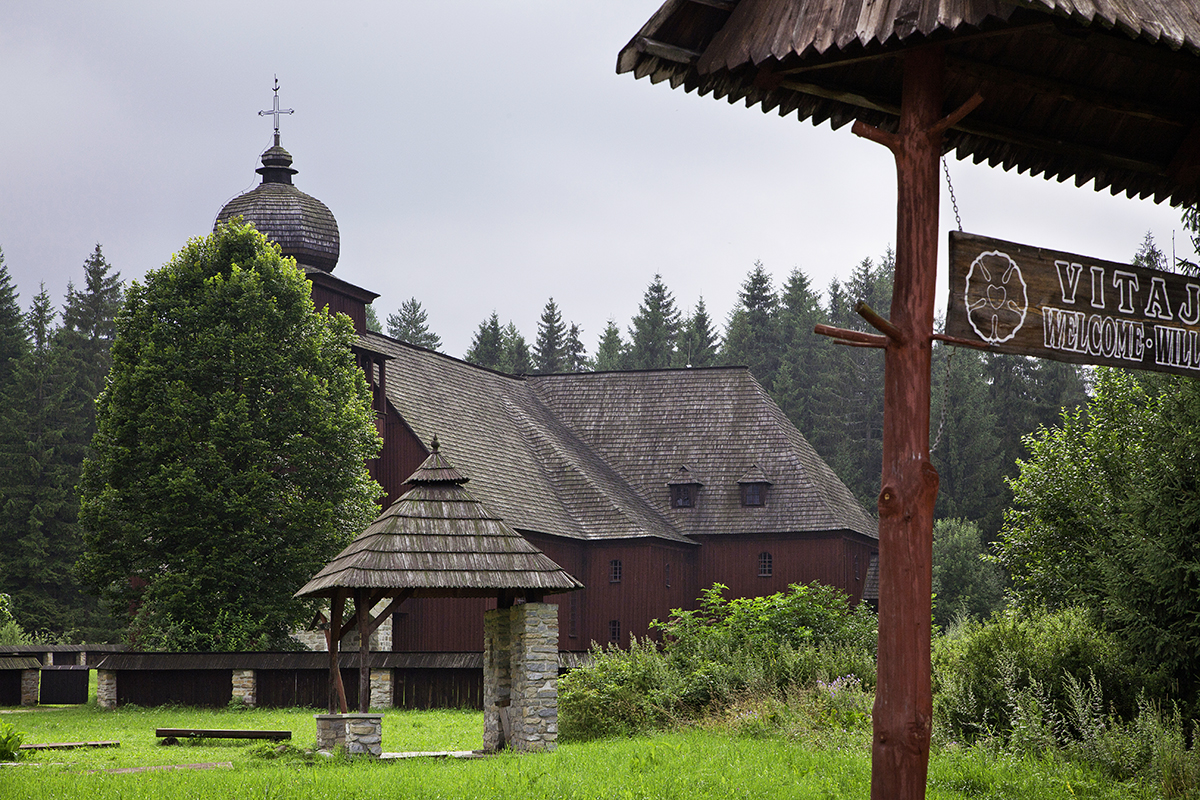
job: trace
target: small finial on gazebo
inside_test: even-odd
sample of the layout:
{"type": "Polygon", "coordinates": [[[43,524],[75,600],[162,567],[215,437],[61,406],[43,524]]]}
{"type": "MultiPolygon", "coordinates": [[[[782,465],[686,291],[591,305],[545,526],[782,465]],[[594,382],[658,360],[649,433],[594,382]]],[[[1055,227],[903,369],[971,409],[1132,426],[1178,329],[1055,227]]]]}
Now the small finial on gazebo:
{"type": "Polygon", "coordinates": [[[280,146],[280,136],[279,119],[282,114],[290,115],[294,113],[294,109],[281,109],[278,96],[279,86],[277,75],[274,78],[274,92],[273,109],[269,110],[263,110],[258,112],[259,116],[273,115],[274,119],[274,146],[280,146]]]}
{"type": "Polygon", "coordinates": [[[431,439],[430,446],[433,453],[437,453],[439,449],[440,445],[436,432],[431,439]]]}

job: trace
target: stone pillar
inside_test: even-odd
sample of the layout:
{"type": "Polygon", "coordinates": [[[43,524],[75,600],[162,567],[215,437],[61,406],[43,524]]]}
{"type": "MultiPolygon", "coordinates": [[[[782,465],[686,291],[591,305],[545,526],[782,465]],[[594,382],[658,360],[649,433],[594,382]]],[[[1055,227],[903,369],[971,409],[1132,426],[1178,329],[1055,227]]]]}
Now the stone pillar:
{"type": "Polygon", "coordinates": [[[342,714],[315,714],[317,729],[317,750],[331,751],[338,747],[344,747],[346,738],[346,722],[342,714]]]}
{"type": "Polygon", "coordinates": [[[345,748],[348,755],[365,755],[377,758],[382,754],[381,738],[382,724],[382,715],[376,714],[347,714],[342,715],[345,721],[345,748]]]}
{"type": "Polygon", "coordinates": [[[372,668],[370,672],[372,707],[381,708],[391,708],[393,704],[393,671],[389,668],[372,668]]]}
{"type": "Polygon", "coordinates": [[[20,702],[22,706],[37,706],[39,703],[40,673],[39,669],[24,669],[21,674],[21,700],[20,702]]]}
{"type": "Polygon", "coordinates": [[[255,671],[248,669],[240,670],[234,669],[232,673],[232,700],[248,707],[254,707],[256,703],[256,680],[255,671]]]}
{"type": "Polygon", "coordinates": [[[510,616],[512,719],[512,748],[518,751],[549,751],[556,749],[557,727],[558,628],[556,604],[527,603],[512,607],[510,616]]]}
{"type": "Polygon", "coordinates": [[[117,705],[117,679],[115,671],[99,669],[97,673],[98,680],[97,701],[100,708],[107,709],[115,709],[117,705]]]}
{"type": "Polygon", "coordinates": [[[484,731],[483,750],[493,752],[504,748],[510,740],[510,710],[512,683],[510,641],[510,609],[500,608],[485,612],[484,627],[484,731]]]}

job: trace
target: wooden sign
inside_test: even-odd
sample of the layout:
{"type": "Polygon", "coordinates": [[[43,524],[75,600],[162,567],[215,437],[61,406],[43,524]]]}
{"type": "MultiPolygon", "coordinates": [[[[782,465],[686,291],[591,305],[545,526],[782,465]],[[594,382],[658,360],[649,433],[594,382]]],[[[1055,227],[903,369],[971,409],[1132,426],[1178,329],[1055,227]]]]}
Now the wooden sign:
{"type": "Polygon", "coordinates": [[[1143,268],[962,233],[950,232],[950,294],[945,332],[950,336],[984,344],[989,350],[1074,362],[1200,376],[1200,278],[1143,268]]]}

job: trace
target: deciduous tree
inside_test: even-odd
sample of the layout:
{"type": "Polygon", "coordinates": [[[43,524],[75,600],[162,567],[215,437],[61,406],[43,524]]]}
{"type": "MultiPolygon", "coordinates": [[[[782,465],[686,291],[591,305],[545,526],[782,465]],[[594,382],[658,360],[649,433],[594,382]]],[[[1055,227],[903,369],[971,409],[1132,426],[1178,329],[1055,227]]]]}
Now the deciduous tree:
{"type": "Polygon", "coordinates": [[[291,595],[373,517],[380,492],[363,465],[378,449],[367,384],[349,349],[356,338],[349,318],[315,310],[304,275],[253,227],[234,223],[189,243],[166,265],[131,286],[118,320],[110,381],[98,401],[97,434],[81,482],[86,548],[80,567],[90,586],[134,612],[131,638],[145,645],[217,650],[253,645],[285,646],[290,628],[305,621],[306,608],[291,595]]]}

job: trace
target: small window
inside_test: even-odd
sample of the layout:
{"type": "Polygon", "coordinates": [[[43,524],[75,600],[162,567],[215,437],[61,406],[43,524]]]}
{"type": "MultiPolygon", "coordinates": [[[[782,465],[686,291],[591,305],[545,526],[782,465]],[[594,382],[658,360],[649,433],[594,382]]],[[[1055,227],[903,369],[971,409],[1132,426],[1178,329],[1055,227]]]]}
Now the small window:
{"type": "Polygon", "coordinates": [[[758,562],[758,577],[771,577],[773,574],[773,558],[771,552],[763,552],[759,553],[758,562]]]}
{"type": "Polygon", "coordinates": [[[854,562],[854,578],[856,581],[861,580],[860,575],[860,568],[859,555],[855,553],[853,564],[854,562]]]}
{"type": "Polygon", "coordinates": [[[611,620],[609,624],[609,642],[619,645],[621,633],[621,628],[619,620],[611,620]]]}
{"type": "Polygon", "coordinates": [[[622,562],[618,559],[614,559],[610,561],[610,583],[620,583],[622,579],[622,562]]]}
{"type": "Polygon", "coordinates": [[[767,485],[763,483],[748,483],[742,485],[742,506],[761,506],[765,505],[766,489],[767,485]]]}
{"type": "Polygon", "coordinates": [[[577,638],[578,634],[578,619],[579,591],[570,592],[569,609],[568,636],[571,638],[577,638]]]}
{"type": "Polygon", "coordinates": [[[695,504],[695,486],[691,484],[679,484],[671,486],[673,508],[692,508],[695,504]]]}
{"type": "Polygon", "coordinates": [[[665,582],[666,588],[671,588],[671,565],[668,561],[665,565],[665,582]]]}

